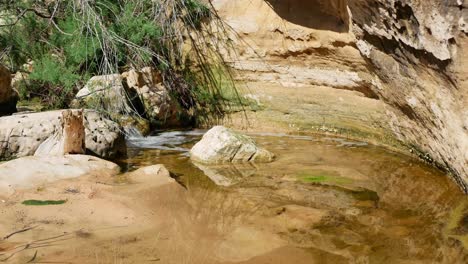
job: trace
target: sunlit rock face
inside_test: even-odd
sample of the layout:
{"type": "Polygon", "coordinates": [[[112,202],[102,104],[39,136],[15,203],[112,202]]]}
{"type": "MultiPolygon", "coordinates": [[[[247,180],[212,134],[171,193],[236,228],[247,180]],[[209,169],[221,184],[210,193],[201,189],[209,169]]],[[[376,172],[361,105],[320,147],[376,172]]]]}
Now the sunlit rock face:
{"type": "Polygon", "coordinates": [[[58,110],[36,113],[27,113],[10,116],[0,117],[0,160],[9,159],[32,155],[43,156],[48,156],[68,154],[87,153],[106,158],[111,158],[116,156],[125,152],[125,145],[124,138],[121,132],[121,128],[114,122],[105,118],[102,114],[91,110],[58,110]]]}
{"type": "Polygon", "coordinates": [[[357,38],[357,45],[371,67],[372,73],[379,77],[379,84],[373,89],[385,103],[391,106],[389,117],[393,131],[398,138],[412,147],[429,161],[434,161],[452,173],[459,184],[467,191],[468,173],[468,84],[467,51],[468,47],[466,19],[468,18],[467,4],[462,1],[420,1],[416,0],[396,1],[383,1],[358,0],[348,2],[353,24],[352,30],[357,38]]]}
{"type": "Polygon", "coordinates": [[[372,136],[364,136],[383,144],[390,145],[386,131],[414,153],[450,172],[459,185],[467,192],[468,180],[468,81],[467,52],[468,14],[466,1],[456,0],[441,1],[435,0],[342,0],[326,1],[322,0],[306,1],[241,0],[237,1],[215,0],[213,4],[219,13],[238,34],[232,37],[235,41],[238,52],[232,66],[240,71],[240,79],[250,82],[263,83],[257,86],[280,85],[279,92],[272,93],[274,89],[264,88],[259,92],[254,89],[252,93],[268,110],[283,111],[274,107],[294,98],[285,108],[284,117],[270,118],[271,123],[284,119],[290,129],[300,127],[300,131],[314,130],[321,121],[327,131],[359,131],[372,136]],[[346,91],[342,91],[338,94],[329,90],[320,91],[318,86],[358,92],[362,97],[351,95],[346,91]],[[299,90],[302,97],[296,100],[299,90]],[[319,99],[305,98],[314,95],[319,99]],[[346,102],[356,102],[352,106],[346,102]],[[337,96],[340,100],[333,101],[337,96]]]}
{"type": "Polygon", "coordinates": [[[265,149],[258,147],[253,139],[245,135],[236,132],[221,126],[215,126],[207,132],[199,142],[191,149],[190,153],[191,159],[197,162],[208,164],[232,163],[253,162],[271,162],[274,158],[274,154],[265,149]]]}

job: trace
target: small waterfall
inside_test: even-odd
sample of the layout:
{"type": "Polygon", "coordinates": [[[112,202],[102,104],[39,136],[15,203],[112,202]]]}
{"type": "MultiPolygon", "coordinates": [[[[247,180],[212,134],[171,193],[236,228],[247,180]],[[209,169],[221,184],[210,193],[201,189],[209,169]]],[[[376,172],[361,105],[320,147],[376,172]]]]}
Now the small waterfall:
{"type": "Polygon", "coordinates": [[[128,127],[124,129],[126,134],[127,145],[131,147],[147,149],[152,149],[169,150],[181,152],[187,152],[190,150],[182,145],[197,140],[205,131],[200,130],[190,131],[169,131],[157,133],[144,137],[136,128],[132,127],[128,127]]]}
{"type": "Polygon", "coordinates": [[[136,127],[132,126],[127,126],[123,128],[124,130],[125,135],[127,139],[127,140],[137,138],[144,138],[144,136],[142,134],[136,127]]]}

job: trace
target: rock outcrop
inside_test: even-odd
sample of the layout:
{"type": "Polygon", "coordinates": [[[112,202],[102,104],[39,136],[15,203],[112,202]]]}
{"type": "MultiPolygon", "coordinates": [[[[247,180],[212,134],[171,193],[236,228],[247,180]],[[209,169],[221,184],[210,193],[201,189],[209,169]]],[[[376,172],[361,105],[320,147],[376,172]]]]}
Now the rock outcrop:
{"type": "Polygon", "coordinates": [[[468,192],[468,51],[467,27],[465,21],[468,17],[467,5],[460,1],[425,1],[411,0],[379,1],[362,0],[358,1],[348,1],[353,23],[353,32],[357,38],[357,46],[368,63],[370,71],[378,81],[372,88],[382,101],[391,107],[388,116],[395,135],[409,146],[421,157],[449,171],[464,191],[468,192]]]}
{"type": "Polygon", "coordinates": [[[18,100],[18,95],[16,91],[12,89],[11,83],[12,81],[11,73],[4,66],[0,65],[0,116],[4,115],[8,115],[16,112],[16,104],[18,100]]]}
{"type": "Polygon", "coordinates": [[[306,132],[311,130],[357,137],[412,152],[451,173],[457,182],[466,192],[468,184],[468,73],[467,5],[463,1],[377,0],[325,0],[298,1],[242,0],[236,1],[216,0],[212,2],[219,13],[238,34],[230,37],[235,41],[238,57],[226,53],[226,58],[232,58],[233,66],[241,72],[240,78],[253,84],[247,95],[258,99],[266,111],[254,114],[255,124],[264,122],[268,127],[278,123],[286,130],[306,132]]]}
{"type": "Polygon", "coordinates": [[[117,124],[111,121],[106,119],[95,111],[85,110],[82,116],[81,111],[63,110],[45,112],[22,114],[3,117],[0,118],[0,158],[5,159],[35,155],[62,155],[68,153],[81,153],[84,144],[87,152],[94,154],[98,156],[107,158],[112,157],[123,151],[125,146],[123,137],[117,124]]]}
{"type": "Polygon", "coordinates": [[[142,135],[149,133],[149,125],[175,125],[179,123],[179,118],[180,113],[176,102],[170,98],[169,92],[162,83],[162,78],[158,71],[148,67],[140,71],[132,70],[119,74],[96,76],[91,78],[85,86],[76,95],[73,104],[74,107],[83,107],[97,109],[103,109],[111,115],[114,120],[118,120],[124,128],[137,128],[142,135]]]}
{"type": "Polygon", "coordinates": [[[232,163],[247,162],[271,162],[274,158],[274,154],[262,148],[256,146],[255,142],[249,137],[230,130],[222,126],[215,126],[207,132],[199,142],[191,149],[190,153],[191,159],[197,162],[208,164],[232,163]]]}
{"type": "Polygon", "coordinates": [[[175,125],[180,124],[179,116],[181,113],[178,108],[177,104],[170,96],[169,92],[163,84],[161,73],[150,67],[145,67],[139,71],[131,70],[122,74],[122,76],[126,82],[127,86],[138,95],[142,102],[144,107],[144,111],[143,115],[149,119],[152,124],[175,125]]]}
{"type": "Polygon", "coordinates": [[[110,113],[115,114],[115,113],[124,114],[132,113],[134,111],[127,98],[129,97],[128,93],[123,84],[123,80],[119,74],[113,74],[111,75],[93,76],[82,89],[75,95],[78,105],[90,108],[98,107],[104,109],[110,113]]]}

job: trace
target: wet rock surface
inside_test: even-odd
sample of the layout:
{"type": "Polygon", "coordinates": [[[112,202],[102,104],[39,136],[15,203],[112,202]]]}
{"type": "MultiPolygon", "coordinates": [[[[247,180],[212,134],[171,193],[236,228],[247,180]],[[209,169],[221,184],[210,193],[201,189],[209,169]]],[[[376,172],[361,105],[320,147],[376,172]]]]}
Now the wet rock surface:
{"type": "MultiPolygon", "coordinates": [[[[0,205],[0,259],[24,264],[35,256],[36,262],[91,263],[98,257],[103,263],[119,261],[133,263],[156,262],[172,263],[217,264],[241,263],[245,264],[324,263],[429,263],[435,260],[439,263],[466,263],[468,255],[459,241],[466,241],[466,197],[459,191],[457,186],[438,171],[409,157],[396,154],[377,147],[339,138],[277,135],[251,135],[260,146],[264,146],[279,154],[273,163],[257,163],[253,173],[228,186],[219,186],[193,164],[187,154],[190,148],[201,136],[201,131],[172,131],[152,136],[153,147],[129,149],[128,157],[117,162],[124,168],[133,171],[117,175],[112,171],[92,170],[84,176],[50,182],[31,189],[17,188],[13,195],[1,196],[0,205]],[[63,201],[63,204],[38,206],[22,204],[32,199],[38,201],[63,201]]],[[[97,166],[95,160],[85,164],[97,166]]],[[[227,169],[233,164],[225,164],[227,169]]]]}

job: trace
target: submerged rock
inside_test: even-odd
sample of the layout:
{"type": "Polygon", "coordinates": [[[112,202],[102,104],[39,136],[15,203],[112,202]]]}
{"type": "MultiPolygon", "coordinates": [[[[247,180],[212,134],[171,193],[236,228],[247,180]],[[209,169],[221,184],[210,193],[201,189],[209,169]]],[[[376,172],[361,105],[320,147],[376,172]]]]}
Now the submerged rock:
{"type": "Polygon", "coordinates": [[[67,121],[67,117],[71,111],[76,113],[76,110],[59,110],[53,111],[8,116],[0,118],[0,159],[9,159],[17,157],[36,155],[62,155],[68,153],[82,153],[82,138],[84,133],[86,151],[102,157],[108,158],[124,151],[124,139],[117,124],[105,118],[97,112],[89,110],[85,110],[83,114],[83,128],[80,124],[81,117],[75,116],[76,120],[72,122],[67,121]]]}
{"type": "Polygon", "coordinates": [[[150,186],[155,187],[161,186],[169,184],[178,184],[170,175],[170,173],[164,165],[159,164],[157,165],[147,166],[138,169],[132,172],[127,175],[129,179],[133,182],[146,185],[146,187],[150,186]]]}
{"type": "Polygon", "coordinates": [[[11,83],[12,81],[11,74],[4,66],[0,65],[0,115],[7,115],[16,112],[16,104],[18,100],[18,95],[16,91],[12,88],[11,83]]]}
{"type": "Polygon", "coordinates": [[[244,179],[253,175],[254,175],[257,170],[253,163],[231,164],[207,165],[196,163],[194,165],[201,170],[209,178],[217,185],[222,186],[230,186],[240,182],[244,179]]]}
{"type": "Polygon", "coordinates": [[[2,164],[0,164],[0,194],[11,194],[17,189],[21,189],[30,188],[62,179],[74,178],[95,172],[103,173],[116,174],[120,171],[119,165],[92,156],[80,155],[66,155],[64,156],[40,156],[42,157],[32,156],[19,158],[2,164]]]}
{"type": "Polygon", "coordinates": [[[209,164],[248,162],[271,162],[274,158],[274,154],[262,148],[256,146],[254,140],[247,136],[233,131],[222,126],[215,126],[204,135],[201,141],[200,141],[191,149],[190,154],[192,160],[202,163],[209,164]]]}

